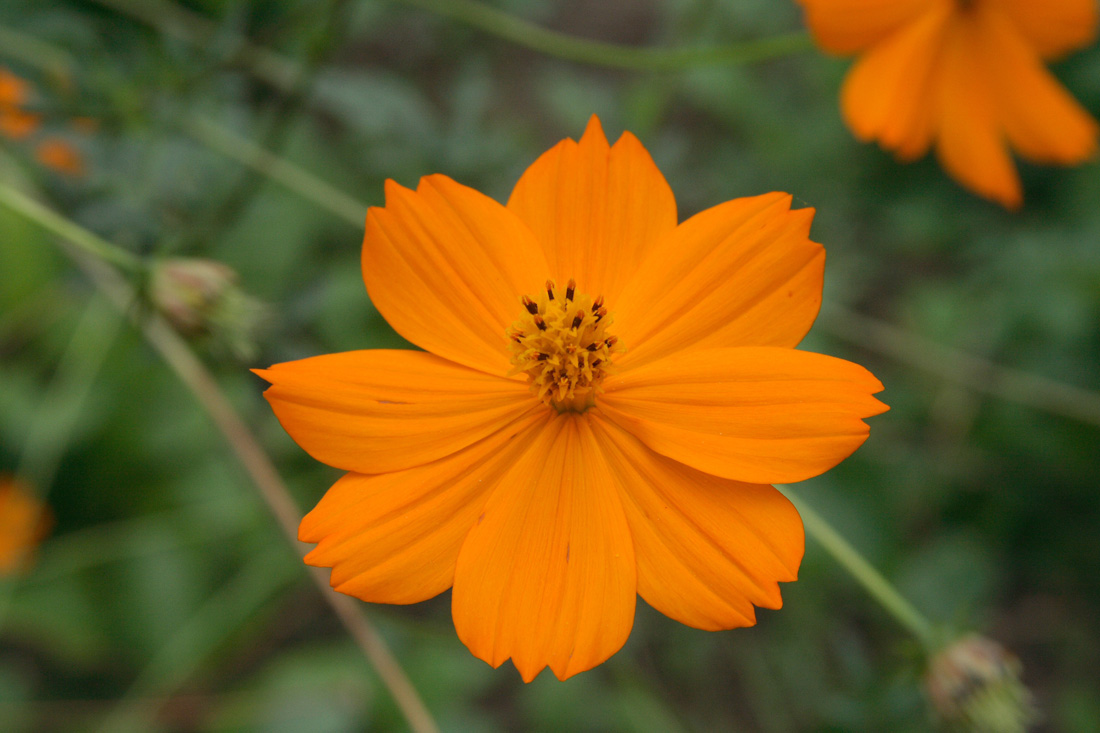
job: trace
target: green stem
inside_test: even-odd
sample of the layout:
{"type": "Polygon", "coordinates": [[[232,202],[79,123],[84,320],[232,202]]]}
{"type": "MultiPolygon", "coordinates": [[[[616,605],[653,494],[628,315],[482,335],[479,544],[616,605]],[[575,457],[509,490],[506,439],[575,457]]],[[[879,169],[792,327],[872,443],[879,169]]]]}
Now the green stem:
{"type": "Polygon", "coordinates": [[[249,140],[207,119],[196,117],[184,122],[185,130],[196,139],[210,148],[255,170],[357,227],[363,227],[367,205],[357,200],[300,167],[282,158],[249,140]]]}
{"type": "MultiPolygon", "coordinates": [[[[298,548],[297,529],[300,512],[271,460],[223,392],[214,377],[181,337],[157,314],[147,314],[139,323],[143,335],[195,397],[212,420],[251,479],[291,545],[298,548]]],[[[310,567],[309,576],[389,690],[414,733],[437,733],[439,728],[382,637],[351,598],[331,590],[327,571],[310,567]]],[[[127,311],[134,298],[133,288],[114,269],[94,255],[118,249],[75,224],[39,205],[25,206],[19,204],[23,196],[13,198],[3,195],[13,190],[0,182],[0,203],[7,203],[16,211],[46,228],[68,238],[80,247],[64,247],[94,282],[120,310],[127,311]],[[106,246],[87,246],[96,242],[106,246]]]]}
{"type": "Polygon", "coordinates": [[[809,506],[789,486],[776,486],[792,503],[801,515],[806,533],[822,546],[830,556],[842,566],[873,598],[905,628],[917,638],[928,651],[936,649],[936,636],[932,624],[877,570],[821,516],[809,506]]]}
{"type": "Polygon", "coordinates": [[[31,66],[42,69],[62,82],[69,81],[74,62],[73,57],[68,51],[11,28],[0,26],[0,53],[31,66]]]}
{"type": "Polygon", "coordinates": [[[704,66],[747,64],[785,56],[812,48],[813,44],[808,34],[802,31],[766,38],[719,46],[695,48],[639,48],[584,39],[545,29],[474,0],[399,0],[406,4],[454,19],[509,41],[555,57],[577,62],[636,71],[679,71],[704,66]]]}
{"type": "Polygon", "coordinates": [[[928,371],[971,390],[1100,427],[1100,394],[1038,375],[1007,367],[944,345],[887,323],[834,304],[826,304],[822,309],[818,323],[835,336],[858,346],[890,357],[915,368],[928,371]]]}
{"type": "Polygon", "coordinates": [[[281,549],[268,548],[254,558],[202,605],[158,651],[101,724],[99,730],[113,733],[150,730],[162,700],[168,697],[189,679],[232,634],[240,629],[283,588],[299,577],[297,570],[281,549]]]}
{"type": "Polygon", "coordinates": [[[130,272],[140,272],[145,268],[142,260],[135,255],[101,238],[73,222],[59,215],[7,183],[0,182],[0,203],[32,220],[93,256],[130,272]]]}

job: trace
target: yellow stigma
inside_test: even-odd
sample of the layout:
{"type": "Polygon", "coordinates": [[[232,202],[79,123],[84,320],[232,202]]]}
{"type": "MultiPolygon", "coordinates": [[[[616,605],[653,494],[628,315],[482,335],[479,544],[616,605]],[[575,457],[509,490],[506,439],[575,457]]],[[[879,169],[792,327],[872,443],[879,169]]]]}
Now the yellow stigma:
{"type": "Polygon", "coordinates": [[[616,338],[606,332],[612,320],[601,296],[595,298],[577,293],[575,281],[570,279],[565,289],[558,289],[552,279],[546,282],[545,289],[535,300],[525,295],[520,299],[526,313],[508,329],[513,367],[510,374],[526,373],[533,392],[542,400],[560,412],[569,411],[582,412],[592,405],[609,367],[612,354],[621,351],[616,338]]]}

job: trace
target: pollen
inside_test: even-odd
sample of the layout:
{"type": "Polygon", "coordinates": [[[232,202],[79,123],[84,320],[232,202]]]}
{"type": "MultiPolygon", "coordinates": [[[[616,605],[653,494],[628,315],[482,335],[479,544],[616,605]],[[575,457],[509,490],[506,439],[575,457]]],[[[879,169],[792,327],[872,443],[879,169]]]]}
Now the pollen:
{"type": "Polygon", "coordinates": [[[601,296],[594,298],[576,291],[576,282],[571,278],[564,289],[558,288],[553,280],[547,280],[543,290],[536,299],[525,295],[521,298],[522,315],[508,330],[513,369],[508,374],[526,373],[532,390],[542,401],[560,412],[583,412],[591,406],[610,367],[612,355],[623,350],[617,338],[607,332],[613,320],[601,296]]]}

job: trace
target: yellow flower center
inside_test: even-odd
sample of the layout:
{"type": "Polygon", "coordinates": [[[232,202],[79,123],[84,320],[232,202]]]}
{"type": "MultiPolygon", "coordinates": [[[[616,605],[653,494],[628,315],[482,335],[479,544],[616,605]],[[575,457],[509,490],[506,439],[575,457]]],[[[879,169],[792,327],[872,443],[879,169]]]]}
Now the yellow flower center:
{"type": "Polygon", "coordinates": [[[606,331],[612,321],[601,295],[595,298],[577,293],[575,281],[570,279],[565,289],[559,289],[551,279],[546,282],[545,290],[536,300],[524,295],[521,300],[525,313],[508,330],[513,367],[509,374],[527,373],[532,391],[544,402],[560,412],[571,411],[582,412],[592,405],[610,365],[612,354],[621,351],[617,338],[606,331]]]}

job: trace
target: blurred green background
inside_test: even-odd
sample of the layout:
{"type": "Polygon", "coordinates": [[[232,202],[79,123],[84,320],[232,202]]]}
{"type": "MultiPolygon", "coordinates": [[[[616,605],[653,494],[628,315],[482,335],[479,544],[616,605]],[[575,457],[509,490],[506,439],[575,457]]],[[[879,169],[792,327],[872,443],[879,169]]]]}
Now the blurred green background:
{"type": "MultiPolygon", "coordinates": [[[[1049,731],[1100,731],[1100,170],[1096,163],[1069,170],[1021,166],[1027,202],[1012,214],[962,191],[929,159],[907,166],[849,136],[838,115],[837,92],[848,63],[808,49],[762,63],[660,72],[617,70],[552,58],[409,3],[365,0],[191,0],[171,5],[133,0],[5,0],[0,5],[0,64],[32,83],[43,132],[63,136],[84,156],[86,174],[66,177],[37,163],[30,142],[0,138],[0,180],[36,194],[74,221],[143,258],[204,257],[230,264],[244,290],[269,304],[251,354],[211,337],[195,342],[200,355],[273,458],[305,512],[339,474],[307,457],[280,429],[248,368],[318,354],[401,344],[367,300],[358,267],[362,228],[269,179],[215,148],[198,119],[235,131],[367,204],[381,204],[385,178],[409,185],[439,171],[504,201],[523,168],[562,137],[579,137],[590,114],[598,114],[612,139],[628,128],[646,144],[677,195],[681,218],[734,197],[782,189],[817,211],[812,236],[827,247],[826,308],[803,347],[859,361],[881,378],[890,412],[873,420],[870,440],[851,460],[798,490],[935,622],[992,635],[1019,655],[1049,731]]],[[[57,237],[0,205],[0,471],[23,470],[47,496],[56,522],[30,573],[0,583],[0,730],[389,731],[406,727],[382,683],[319,595],[231,451],[191,394],[58,245],[57,237]]],[[[526,686],[508,663],[496,672],[469,654],[454,634],[447,595],[413,607],[365,606],[444,731],[921,731],[932,727],[914,642],[812,541],[797,583],[784,586],[784,610],[760,612],[758,627],[721,633],[692,631],[641,604],[627,647],[603,666],[561,684],[547,672],[526,686]]],[[[799,31],[802,19],[793,1],[502,0],[492,6],[548,29],[619,44],[667,47],[720,45],[799,31]]],[[[1100,49],[1094,47],[1057,64],[1053,70],[1092,114],[1100,113],[1100,49]]]]}

